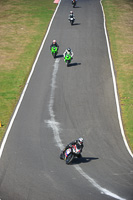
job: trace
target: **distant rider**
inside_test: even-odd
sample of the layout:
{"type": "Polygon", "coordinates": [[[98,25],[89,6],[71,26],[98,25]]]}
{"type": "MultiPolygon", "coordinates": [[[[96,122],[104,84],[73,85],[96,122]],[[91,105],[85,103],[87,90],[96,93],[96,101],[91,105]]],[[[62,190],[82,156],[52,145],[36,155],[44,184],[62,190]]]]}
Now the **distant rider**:
{"type": "Polygon", "coordinates": [[[59,46],[56,41],[57,40],[53,40],[52,44],[50,46],[50,51],[52,47],[56,46],[58,49],[59,51],[59,46]]]}
{"type": "Polygon", "coordinates": [[[78,156],[79,159],[81,157],[81,153],[84,146],[83,142],[83,138],[81,137],[77,139],[78,140],[73,141],[66,146],[62,152],[63,154],[67,149],[73,147],[71,146],[76,144],[77,148],[80,149],[80,154],[78,156]]]}
{"type": "Polygon", "coordinates": [[[72,0],[72,2],[77,2],[77,0],[72,0]]]}
{"type": "Polygon", "coordinates": [[[69,21],[72,17],[75,21],[75,15],[74,17],[73,11],[70,11],[70,13],[68,19],[69,21]]]}
{"type": "Polygon", "coordinates": [[[65,60],[65,56],[68,54],[70,54],[70,55],[73,60],[73,55],[74,55],[71,49],[72,48],[68,48],[68,50],[67,48],[63,54],[65,60]]]}
{"type": "MultiPolygon", "coordinates": [[[[76,3],[77,3],[77,0],[72,0],[72,4],[76,3]]],[[[75,4],[75,5],[76,5],[77,4],[75,4]]]]}

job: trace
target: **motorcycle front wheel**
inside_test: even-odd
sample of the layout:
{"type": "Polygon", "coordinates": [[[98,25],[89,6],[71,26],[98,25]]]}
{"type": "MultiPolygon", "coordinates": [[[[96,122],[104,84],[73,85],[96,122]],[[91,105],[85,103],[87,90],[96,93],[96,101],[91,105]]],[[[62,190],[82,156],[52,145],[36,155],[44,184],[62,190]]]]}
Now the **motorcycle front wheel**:
{"type": "Polygon", "coordinates": [[[72,161],[74,157],[74,156],[71,152],[66,159],[66,164],[70,164],[72,161]]]}
{"type": "Polygon", "coordinates": [[[67,68],[69,66],[70,62],[70,60],[67,60],[67,68]]]}
{"type": "Polygon", "coordinates": [[[56,58],[56,53],[53,53],[53,57],[56,58]]]}
{"type": "Polygon", "coordinates": [[[74,21],[72,19],[71,24],[72,26],[74,22],[74,21]]]}
{"type": "Polygon", "coordinates": [[[76,5],[76,4],[74,2],[73,7],[74,9],[76,5]]]}
{"type": "Polygon", "coordinates": [[[62,152],[60,155],[60,159],[64,160],[64,154],[62,152]]]}

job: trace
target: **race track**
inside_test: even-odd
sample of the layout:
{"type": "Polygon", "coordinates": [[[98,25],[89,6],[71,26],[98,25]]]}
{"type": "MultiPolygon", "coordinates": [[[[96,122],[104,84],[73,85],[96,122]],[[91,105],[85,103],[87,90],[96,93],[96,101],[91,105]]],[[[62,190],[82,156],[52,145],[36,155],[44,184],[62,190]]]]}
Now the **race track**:
{"type": "Polygon", "coordinates": [[[72,9],[71,0],[62,0],[56,13],[49,32],[39,56],[33,73],[30,80],[27,84],[28,86],[15,118],[6,142],[0,161],[0,200],[88,200],[110,200],[114,199],[125,200],[133,200],[133,160],[126,147],[123,140],[118,119],[114,89],[105,33],[103,15],[100,0],[79,0],[76,8],[72,9]],[[67,144],[80,136],[84,138],[84,147],[81,159],[75,159],[71,165],[67,165],[59,157],[61,149],[67,144]],[[63,52],[69,47],[74,51],[74,57],[70,66],[67,67],[62,56],[63,52]],[[49,47],[53,39],[56,39],[60,47],[58,55],[55,60],[50,53],[49,47]],[[76,18],[75,23],[72,27],[68,20],[69,10],[73,10],[76,18]]]}

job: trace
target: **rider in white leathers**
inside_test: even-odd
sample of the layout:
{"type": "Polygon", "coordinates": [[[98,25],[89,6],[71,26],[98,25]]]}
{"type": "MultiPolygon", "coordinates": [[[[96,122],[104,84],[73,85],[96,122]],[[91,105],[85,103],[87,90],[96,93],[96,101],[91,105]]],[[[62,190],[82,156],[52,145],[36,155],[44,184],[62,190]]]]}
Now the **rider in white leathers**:
{"type": "Polygon", "coordinates": [[[68,18],[69,22],[72,17],[75,21],[75,17],[72,10],[71,12],[70,10],[70,13],[68,18]]]}
{"type": "Polygon", "coordinates": [[[69,54],[70,54],[72,59],[73,59],[73,57],[74,53],[72,52],[71,48],[67,48],[69,49],[66,49],[64,53],[63,52],[64,59],[66,55],[69,54]]]}

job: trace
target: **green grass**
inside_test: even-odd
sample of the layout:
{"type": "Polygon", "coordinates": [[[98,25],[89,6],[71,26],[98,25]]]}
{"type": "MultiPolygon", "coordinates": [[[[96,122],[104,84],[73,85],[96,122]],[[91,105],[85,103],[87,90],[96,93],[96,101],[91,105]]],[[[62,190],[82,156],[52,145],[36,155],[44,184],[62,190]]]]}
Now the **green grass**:
{"type": "Polygon", "coordinates": [[[47,29],[48,25],[55,10],[56,6],[53,2],[53,0],[37,0],[39,1],[34,0],[30,1],[26,0],[1,0],[0,3],[0,62],[0,108],[0,120],[3,126],[0,129],[0,140],[1,140],[7,128],[8,124],[18,100],[20,95],[22,91],[28,76],[37,53],[42,41],[47,29]]]}
{"type": "Polygon", "coordinates": [[[121,108],[122,117],[125,133],[129,144],[132,151],[133,153],[133,47],[132,49],[133,43],[133,1],[129,0],[103,0],[103,5],[105,13],[106,19],[106,23],[109,36],[110,43],[112,56],[116,73],[117,83],[119,95],[119,99],[121,108]]]}

